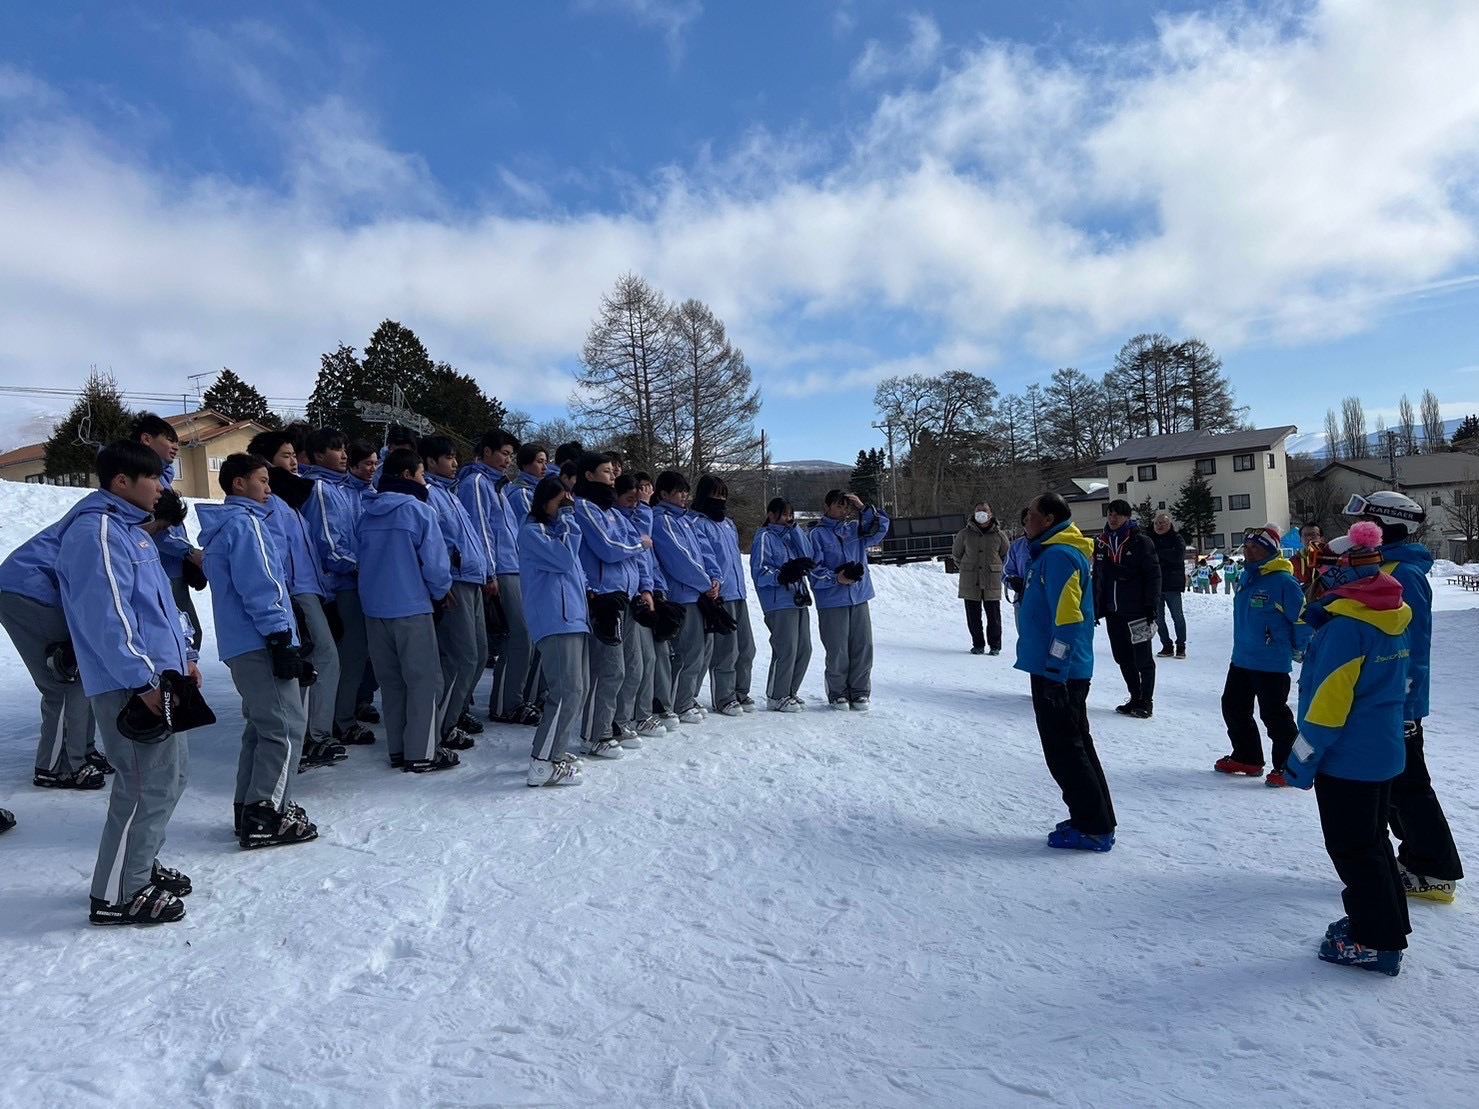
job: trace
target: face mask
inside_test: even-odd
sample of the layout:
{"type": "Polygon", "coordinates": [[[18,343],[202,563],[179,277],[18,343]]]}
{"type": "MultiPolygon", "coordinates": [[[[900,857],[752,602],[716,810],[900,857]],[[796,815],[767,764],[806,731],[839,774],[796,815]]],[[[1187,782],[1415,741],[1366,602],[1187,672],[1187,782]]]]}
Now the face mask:
{"type": "Polygon", "coordinates": [[[974,513],[974,519],[976,523],[983,526],[989,522],[991,516],[986,512],[978,511],[974,513]]]}

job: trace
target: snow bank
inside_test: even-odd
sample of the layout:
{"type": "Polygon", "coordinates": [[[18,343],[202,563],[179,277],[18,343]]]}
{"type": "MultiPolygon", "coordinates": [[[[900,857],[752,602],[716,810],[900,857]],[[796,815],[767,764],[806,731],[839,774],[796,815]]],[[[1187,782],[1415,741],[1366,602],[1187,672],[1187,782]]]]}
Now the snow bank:
{"type": "MultiPolygon", "coordinates": [[[[88,929],[85,892],[106,797],[31,789],[35,697],[16,658],[0,649],[0,800],[22,823],[0,841],[7,879],[0,922],[7,1104],[91,1106],[167,1101],[196,1105],[537,1104],[624,1106],[1365,1105],[1470,1103],[1476,928],[1471,904],[1413,904],[1414,944],[1400,979],[1380,979],[1319,964],[1313,952],[1327,922],[1343,913],[1310,795],[1213,775],[1210,763],[1227,750],[1218,709],[1232,616],[1228,597],[1187,595],[1191,658],[1162,664],[1154,721],[1121,720],[1111,709],[1124,695],[1102,635],[1090,710],[1121,823],[1112,855],[1064,857],[1042,843],[1062,809],[1042,761],[1023,678],[1005,658],[971,657],[954,579],[935,565],[877,568],[875,711],[718,719],[590,772],[577,790],[532,792],[521,783],[530,731],[493,724],[457,772],[415,778],[387,770],[382,747],[355,749],[348,763],[298,777],[298,797],[323,830],[314,845],[243,855],[230,836],[230,804],[239,716],[225,668],[208,660],[206,692],[223,723],[192,738],[191,783],[174,819],[164,859],[196,880],[185,924],[149,931],[88,929]]],[[[1429,758],[1461,847],[1479,842],[1479,761],[1470,730],[1479,705],[1470,663],[1479,612],[1440,612],[1429,758]]],[[[0,552],[62,512],[74,493],[0,485],[0,552]]],[[[819,647],[804,694],[821,701],[819,647]]],[[[758,613],[759,679],[768,658],[758,613]]]]}

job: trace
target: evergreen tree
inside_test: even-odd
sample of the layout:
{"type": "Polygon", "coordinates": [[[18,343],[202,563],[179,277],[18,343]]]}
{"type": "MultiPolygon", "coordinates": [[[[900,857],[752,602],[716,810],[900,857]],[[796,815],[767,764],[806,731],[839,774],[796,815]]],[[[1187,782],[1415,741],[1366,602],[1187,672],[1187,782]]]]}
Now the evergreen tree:
{"type": "Polygon", "coordinates": [[[866,502],[877,504],[882,502],[882,480],[885,469],[885,456],[881,447],[858,451],[857,461],[850,475],[848,488],[866,502]]]}
{"type": "Polygon", "coordinates": [[[460,373],[447,362],[437,362],[426,376],[418,394],[406,393],[407,406],[437,425],[439,429],[474,445],[486,431],[503,426],[506,410],[496,398],[487,397],[473,377],[460,373]]]}
{"type": "Polygon", "coordinates": [[[412,330],[387,318],[376,329],[364,351],[356,399],[388,403],[392,400],[394,389],[398,387],[408,402],[413,398],[421,399],[427,396],[435,367],[425,347],[412,330]]]}
{"type": "Polygon", "coordinates": [[[1179,522],[1181,534],[1193,538],[1197,547],[1201,548],[1206,537],[1214,534],[1216,527],[1216,515],[1211,487],[1200,472],[1194,471],[1180,488],[1178,498],[1170,507],[1171,516],[1179,522]]]}
{"type": "Polygon", "coordinates": [[[254,387],[245,381],[229,368],[223,368],[209,388],[204,393],[203,406],[214,410],[235,421],[252,420],[267,428],[276,428],[280,423],[279,419],[271,410],[265,397],[254,387]]]}
{"type": "Polygon", "coordinates": [[[321,355],[321,366],[314,389],[307,406],[307,420],[317,427],[333,426],[349,432],[354,437],[363,436],[362,424],[353,406],[353,400],[357,398],[362,368],[354,348],[341,342],[335,351],[321,355]]]}
{"type": "Polygon", "coordinates": [[[1454,452],[1460,452],[1472,454],[1479,454],[1479,415],[1471,414],[1464,417],[1455,428],[1448,449],[1454,452]]]}
{"type": "Polygon", "coordinates": [[[109,443],[125,437],[134,415],[124,403],[121,390],[111,373],[102,373],[93,368],[66,418],[56,426],[44,447],[45,474],[50,477],[93,474],[97,450],[109,443]]]}
{"type": "Polygon", "coordinates": [[[1141,529],[1146,534],[1150,536],[1153,532],[1153,525],[1156,512],[1152,505],[1151,499],[1148,494],[1143,500],[1133,507],[1141,529]]]}

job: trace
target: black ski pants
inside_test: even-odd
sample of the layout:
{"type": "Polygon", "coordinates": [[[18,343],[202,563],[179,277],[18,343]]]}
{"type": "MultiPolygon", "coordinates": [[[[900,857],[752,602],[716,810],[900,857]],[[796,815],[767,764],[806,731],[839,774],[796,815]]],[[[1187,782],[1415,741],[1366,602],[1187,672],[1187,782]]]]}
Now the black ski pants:
{"type": "Polygon", "coordinates": [[[1257,766],[1264,765],[1262,738],[1254,718],[1255,701],[1261,719],[1270,737],[1273,768],[1282,769],[1286,764],[1299,729],[1288,704],[1291,681],[1290,674],[1252,670],[1231,664],[1221,699],[1222,713],[1232,745],[1232,756],[1236,761],[1257,766]]]}
{"type": "Polygon", "coordinates": [[[989,645],[991,649],[1000,650],[1002,643],[1002,630],[1001,605],[999,600],[984,600],[977,598],[964,599],[967,623],[974,647],[981,648],[989,645]],[[983,606],[985,611],[986,621],[985,631],[983,635],[982,616],[983,606]]]}
{"type": "Polygon", "coordinates": [[[1344,886],[1341,897],[1350,923],[1350,937],[1363,946],[1384,950],[1404,950],[1411,930],[1405,894],[1386,828],[1392,793],[1392,780],[1373,782],[1344,779],[1317,772],[1314,785],[1326,849],[1344,886]]]}
{"type": "Polygon", "coordinates": [[[1463,878],[1461,862],[1443,809],[1433,789],[1423,750],[1424,738],[1422,721],[1414,721],[1407,724],[1405,769],[1392,782],[1391,796],[1390,829],[1399,841],[1398,859],[1409,871],[1430,878],[1452,882],[1463,878]]]}
{"type": "Polygon", "coordinates": [[[1115,831],[1116,820],[1108,786],[1090,732],[1086,704],[1090,680],[1072,680],[1066,683],[1066,697],[1060,689],[1055,697],[1049,693],[1054,683],[1034,674],[1031,678],[1031,689],[1036,721],[1047,767],[1061,791],[1073,827],[1085,834],[1104,835],[1115,831]]]}
{"type": "Polygon", "coordinates": [[[1119,666],[1132,702],[1149,704],[1153,701],[1156,676],[1156,667],[1153,649],[1153,637],[1141,643],[1131,642],[1130,621],[1137,618],[1126,614],[1110,613],[1105,616],[1113,658],[1119,666]]]}

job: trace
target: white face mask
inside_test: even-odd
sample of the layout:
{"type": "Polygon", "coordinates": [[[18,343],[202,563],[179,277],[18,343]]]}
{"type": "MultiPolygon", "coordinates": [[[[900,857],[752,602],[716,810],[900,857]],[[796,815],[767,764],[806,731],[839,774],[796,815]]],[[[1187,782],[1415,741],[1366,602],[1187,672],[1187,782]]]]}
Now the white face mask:
{"type": "Polygon", "coordinates": [[[988,523],[990,519],[990,514],[983,511],[976,511],[974,514],[974,521],[982,526],[988,523]]]}

